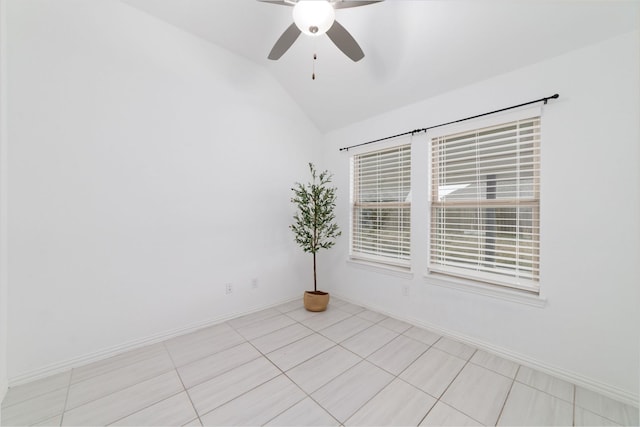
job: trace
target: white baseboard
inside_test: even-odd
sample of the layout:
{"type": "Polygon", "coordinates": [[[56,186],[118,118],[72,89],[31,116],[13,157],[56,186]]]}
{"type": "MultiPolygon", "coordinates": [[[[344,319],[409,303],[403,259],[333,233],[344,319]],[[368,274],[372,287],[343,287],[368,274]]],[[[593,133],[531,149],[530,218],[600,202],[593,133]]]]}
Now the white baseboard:
{"type": "Polygon", "coordinates": [[[127,342],[123,344],[107,348],[91,353],[59,362],[9,378],[5,383],[9,387],[13,387],[60,373],[91,363],[133,350],[157,343],[204,328],[225,322],[232,319],[293,301],[301,298],[297,297],[287,299],[276,303],[263,306],[256,306],[248,310],[214,318],[199,322],[194,323],[185,327],[178,328],[127,342]]]}
{"type": "Polygon", "coordinates": [[[639,395],[562,368],[553,366],[526,355],[509,350],[458,332],[451,330],[417,319],[395,314],[387,311],[383,308],[360,303],[332,292],[334,296],[357,305],[373,310],[391,317],[419,327],[431,330],[437,333],[457,340],[472,346],[489,352],[514,362],[548,374],[576,385],[604,395],[621,402],[637,407],[639,403],[639,395]]]}

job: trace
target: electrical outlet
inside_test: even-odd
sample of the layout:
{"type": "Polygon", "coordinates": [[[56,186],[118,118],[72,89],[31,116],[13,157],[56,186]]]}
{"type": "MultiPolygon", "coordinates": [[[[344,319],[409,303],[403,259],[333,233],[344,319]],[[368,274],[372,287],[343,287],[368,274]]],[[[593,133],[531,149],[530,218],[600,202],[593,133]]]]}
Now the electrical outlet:
{"type": "Polygon", "coordinates": [[[409,296],[409,286],[407,285],[403,285],[402,290],[403,297],[404,296],[409,296]]]}
{"type": "Polygon", "coordinates": [[[225,286],[225,293],[228,295],[233,293],[233,285],[231,283],[227,283],[225,286]]]}
{"type": "Polygon", "coordinates": [[[251,284],[253,289],[257,289],[258,287],[258,280],[257,278],[253,278],[251,284]]]}

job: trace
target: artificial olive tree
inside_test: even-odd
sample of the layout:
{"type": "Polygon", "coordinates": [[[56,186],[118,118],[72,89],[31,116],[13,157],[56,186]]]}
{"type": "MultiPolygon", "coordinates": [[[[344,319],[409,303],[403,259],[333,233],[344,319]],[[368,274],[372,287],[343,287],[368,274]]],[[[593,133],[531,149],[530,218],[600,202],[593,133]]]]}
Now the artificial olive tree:
{"type": "Polygon", "coordinates": [[[335,222],[334,210],[336,199],[336,188],[330,186],[332,175],[326,170],[317,175],[314,165],[309,163],[312,181],[306,184],[296,183],[293,189],[294,195],[291,200],[297,207],[297,211],[293,218],[294,222],[290,227],[294,234],[296,243],[301,246],[305,252],[313,254],[314,287],[314,292],[317,292],[316,257],[316,253],[321,249],[330,249],[335,243],[335,239],[342,234],[335,222]]]}

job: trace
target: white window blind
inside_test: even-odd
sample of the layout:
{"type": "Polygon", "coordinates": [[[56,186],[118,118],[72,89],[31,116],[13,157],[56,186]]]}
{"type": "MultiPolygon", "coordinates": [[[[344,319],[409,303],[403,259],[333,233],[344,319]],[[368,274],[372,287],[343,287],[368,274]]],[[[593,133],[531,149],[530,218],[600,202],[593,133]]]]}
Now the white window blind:
{"type": "Polygon", "coordinates": [[[429,271],[517,288],[537,293],[539,288],[539,175],[540,116],[495,126],[431,139],[432,166],[430,256],[429,271]]]}
{"type": "Polygon", "coordinates": [[[411,145],[407,144],[401,146],[353,156],[351,166],[352,192],[351,257],[406,267],[410,266],[410,219],[411,203],[410,199],[411,181],[411,145]]]}

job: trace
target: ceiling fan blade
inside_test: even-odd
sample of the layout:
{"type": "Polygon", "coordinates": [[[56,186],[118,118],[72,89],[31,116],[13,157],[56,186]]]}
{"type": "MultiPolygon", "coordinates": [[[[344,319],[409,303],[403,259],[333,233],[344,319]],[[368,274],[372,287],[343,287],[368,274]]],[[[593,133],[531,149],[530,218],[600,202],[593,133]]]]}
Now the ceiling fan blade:
{"type": "MultiPolygon", "coordinates": [[[[335,9],[340,9],[357,7],[380,2],[385,0],[329,0],[332,5],[335,9]]],[[[299,0],[257,0],[261,2],[292,7],[299,0]]]]}
{"type": "Polygon", "coordinates": [[[294,6],[294,3],[290,2],[292,1],[278,0],[257,0],[261,2],[273,4],[287,6],[294,6]]]}
{"type": "Polygon", "coordinates": [[[340,9],[357,7],[380,2],[384,0],[339,0],[332,3],[332,4],[335,9],[340,9]]]}
{"type": "Polygon", "coordinates": [[[278,60],[292,45],[297,39],[301,32],[294,22],[287,28],[276,42],[268,56],[268,59],[273,60],[278,60]]]}
{"type": "Polygon", "coordinates": [[[334,21],[333,25],[326,33],[333,43],[347,56],[355,62],[359,61],[365,56],[364,53],[358,44],[348,31],[340,24],[336,21],[334,21]]]}

